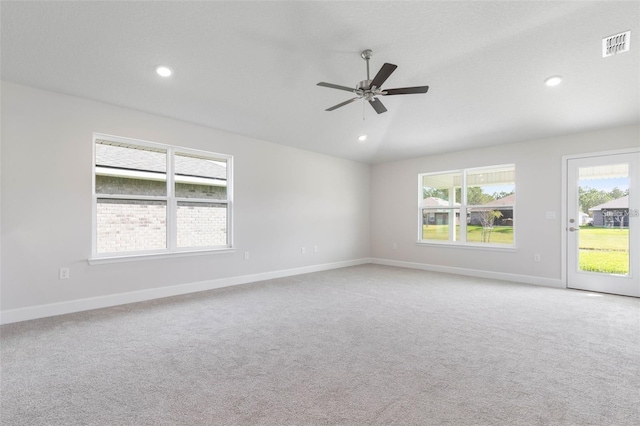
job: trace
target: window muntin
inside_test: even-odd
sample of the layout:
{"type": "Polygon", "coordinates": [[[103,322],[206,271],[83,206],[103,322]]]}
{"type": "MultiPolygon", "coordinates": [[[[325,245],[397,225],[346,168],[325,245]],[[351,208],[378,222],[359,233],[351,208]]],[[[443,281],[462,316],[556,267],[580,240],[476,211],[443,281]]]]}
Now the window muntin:
{"type": "Polygon", "coordinates": [[[93,258],[106,257],[218,249],[231,247],[231,156],[176,147],[118,137],[94,134],[94,147],[93,258]]]}
{"type": "Polygon", "coordinates": [[[468,245],[477,245],[514,246],[515,174],[515,165],[495,166],[419,175],[420,189],[420,211],[419,242],[430,243],[450,243],[468,245]]]}

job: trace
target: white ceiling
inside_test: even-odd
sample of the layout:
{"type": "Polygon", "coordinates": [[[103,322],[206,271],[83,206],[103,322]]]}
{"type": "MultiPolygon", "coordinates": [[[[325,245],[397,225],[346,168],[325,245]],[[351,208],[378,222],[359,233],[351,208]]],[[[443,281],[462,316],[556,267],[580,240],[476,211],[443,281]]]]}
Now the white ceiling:
{"type": "Polygon", "coordinates": [[[3,80],[111,103],[295,147],[370,163],[540,138],[640,122],[640,1],[558,1],[332,2],[21,2],[1,1],[1,75],[3,80]],[[372,77],[385,61],[399,66],[383,88],[430,85],[428,94],[382,97],[389,112],[379,115],[361,100],[329,113],[323,110],[352,97],[348,92],[315,86],[320,80],[350,87],[366,77],[366,67],[359,53],[368,47],[375,52],[370,64],[372,77]],[[603,59],[601,53],[601,38],[631,29],[631,51],[603,59]],[[174,76],[165,80],[153,73],[159,63],[174,68],[174,76]],[[554,73],[564,76],[564,83],[553,89],[542,82],[554,73]],[[356,139],[364,131],[370,136],[364,144],[356,139]]]}

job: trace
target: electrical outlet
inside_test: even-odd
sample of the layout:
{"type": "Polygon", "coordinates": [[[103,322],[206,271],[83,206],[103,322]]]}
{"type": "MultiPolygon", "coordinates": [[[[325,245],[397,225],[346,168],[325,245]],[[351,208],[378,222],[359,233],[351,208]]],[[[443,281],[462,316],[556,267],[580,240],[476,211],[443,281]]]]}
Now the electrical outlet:
{"type": "Polygon", "coordinates": [[[318,253],[319,248],[317,247],[319,246],[314,246],[314,253],[318,253]]]}
{"type": "Polygon", "coordinates": [[[301,249],[301,254],[306,254],[306,249],[307,248],[303,247],[301,249]]]}
{"type": "Polygon", "coordinates": [[[59,270],[59,279],[68,279],[70,276],[70,269],[67,267],[60,267],[59,270]]]}
{"type": "Polygon", "coordinates": [[[244,253],[244,260],[249,260],[249,253],[250,252],[246,251],[244,253]]]}
{"type": "Polygon", "coordinates": [[[392,249],[393,248],[395,250],[397,250],[398,246],[397,247],[397,243],[393,243],[392,249]]]}
{"type": "Polygon", "coordinates": [[[541,260],[541,255],[539,254],[534,254],[534,261],[536,262],[540,262],[541,260]]]}

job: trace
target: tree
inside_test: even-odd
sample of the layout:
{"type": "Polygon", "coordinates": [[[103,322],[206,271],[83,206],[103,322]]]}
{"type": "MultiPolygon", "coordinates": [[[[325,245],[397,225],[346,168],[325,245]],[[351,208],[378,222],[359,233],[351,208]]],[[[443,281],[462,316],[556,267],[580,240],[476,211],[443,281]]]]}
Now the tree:
{"type": "Polygon", "coordinates": [[[623,191],[616,187],[615,187],[609,192],[588,187],[581,187],[580,185],[578,189],[579,193],[579,202],[580,210],[584,213],[588,213],[589,209],[612,200],[618,199],[629,194],[629,188],[623,191]]]}
{"type": "Polygon", "coordinates": [[[490,242],[491,233],[493,229],[493,225],[495,220],[503,216],[501,212],[497,210],[488,210],[479,210],[477,211],[479,219],[483,227],[481,237],[481,242],[490,242]]]}
{"type": "Polygon", "coordinates": [[[427,188],[423,188],[423,199],[425,199],[431,197],[443,199],[448,199],[448,192],[450,192],[446,189],[427,188]]]}
{"type": "Polygon", "coordinates": [[[467,187],[467,205],[483,205],[495,200],[493,196],[483,193],[482,187],[478,186],[467,187]]]}
{"type": "Polygon", "coordinates": [[[501,199],[513,194],[514,194],[515,191],[505,192],[506,191],[502,191],[498,193],[494,193],[493,196],[495,200],[501,199]]]}
{"type": "Polygon", "coordinates": [[[618,187],[614,187],[609,193],[609,194],[612,198],[613,199],[618,199],[623,197],[629,194],[629,189],[628,189],[624,191],[620,190],[618,187]]]}

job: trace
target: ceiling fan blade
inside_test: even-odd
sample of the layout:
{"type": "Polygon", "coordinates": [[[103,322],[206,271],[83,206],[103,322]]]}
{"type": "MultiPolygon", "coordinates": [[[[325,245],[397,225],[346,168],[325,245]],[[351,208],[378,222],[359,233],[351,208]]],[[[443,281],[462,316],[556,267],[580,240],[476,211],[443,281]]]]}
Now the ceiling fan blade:
{"type": "Polygon", "coordinates": [[[425,93],[429,90],[429,86],[420,86],[418,87],[399,88],[393,89],[385,89],[382,94],[386,96],[387,95],[413,94],[425,93]]]}
{"type": "Polygon", "coordinates": [[[356,97],[336,105],[325,110],[326,111],[332,111],[336,109],[351,103],[361,98],[357,97],[356,97]]]}
{"type": "Polygon", "coordinates": [[[320,86],[347,91],[354,93],[356,89],[334,84],[323,82],[321,82],[316,85],[320,86]]]}
{"type": "Polygon", "coordinates": [[[374,98],[369,101],[369,102],[376,112],[379,114],[386,112],[387,110],[380,100],[378,98],[374,98]]]}
{"type": "Polygon", "coordinates": [[[398,66],[393,64],[388,63],[384,63],[383,65],[372,81],[369,88],[376,86],[375,87],[379,88],[388,78],[395,70],[398,66]]]}

